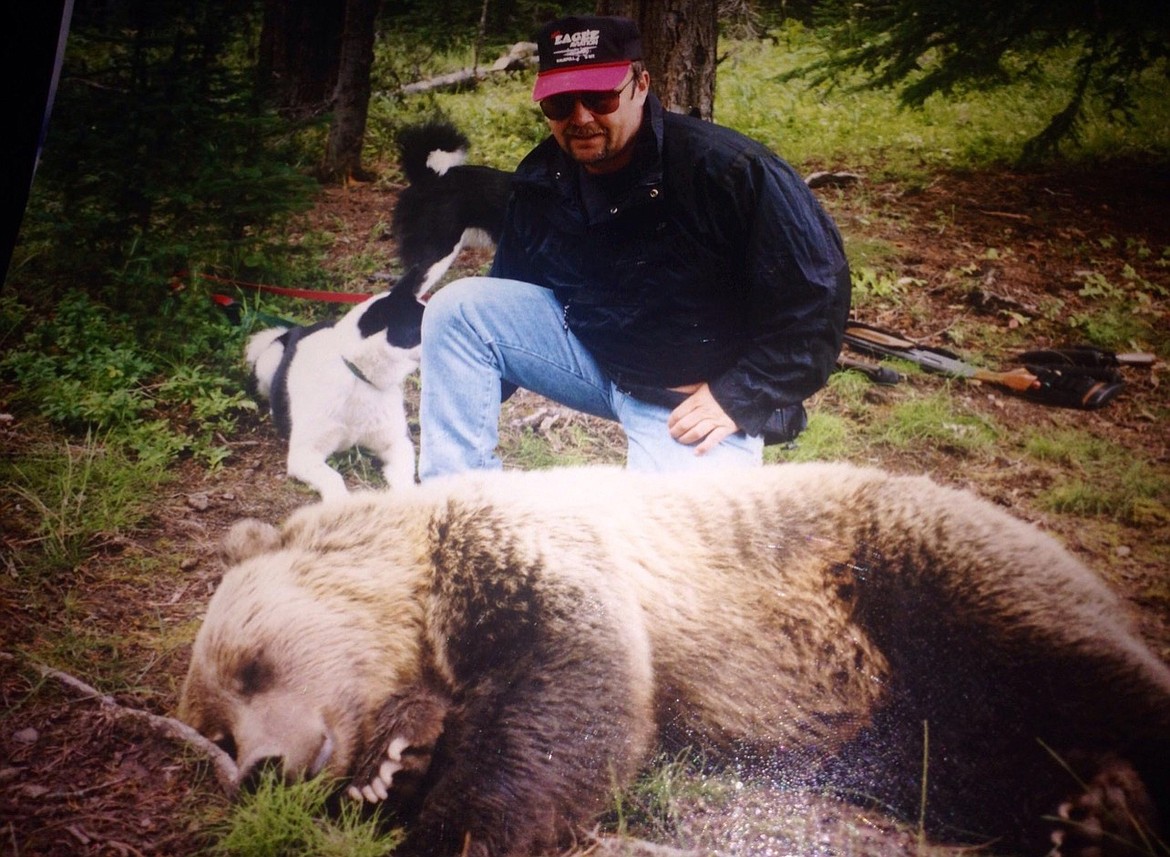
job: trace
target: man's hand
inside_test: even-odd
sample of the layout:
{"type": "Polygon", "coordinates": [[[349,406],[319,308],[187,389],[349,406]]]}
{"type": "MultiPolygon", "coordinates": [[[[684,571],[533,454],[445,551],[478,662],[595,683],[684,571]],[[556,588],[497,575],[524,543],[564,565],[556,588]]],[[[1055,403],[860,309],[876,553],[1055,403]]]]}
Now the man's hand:
{"type": "Polygon", "coordinates": [[[695,446],[695,455],[703,455],[719,444],[722,440],[738,431],[738,426],[725,412],[710,392],[708,384],[704,382],[674,389],[680,392],[689,393],[689,397],[676,407],[669,416],[667,425],[672,437],[683,444],[695,446]]]}

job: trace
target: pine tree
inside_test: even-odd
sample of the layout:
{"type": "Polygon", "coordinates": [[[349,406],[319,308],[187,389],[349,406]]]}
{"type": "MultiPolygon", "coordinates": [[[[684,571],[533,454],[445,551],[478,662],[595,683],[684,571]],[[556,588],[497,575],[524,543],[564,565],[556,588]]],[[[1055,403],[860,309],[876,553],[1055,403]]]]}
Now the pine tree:
{"type": "Polygon", "coordinates": [[[1146,69],[1160,66],[1163,74],[1170,75],[1170,3],[1139,0],[984,0],[969,3],[950,0],[889,0],[860,3],[849,0],[837,0],[820,6],[820,15],[833,14],[837,50],[831,58],[800,68],[786,77],[811,77],[815,82],[826,83],[845,70],[862,70],[867,76],[867,86],[896,88],[906,106],[921,106],[929,96],[975,88],[988,89],[1040,73],[1036,60],[1050,50],[1070,47],[1076,50],[1075,74],[1068,102],[1025,147],[1025,160],[1054,153],[1063,140],[1075,137],[1087,98],[1101,97],[1114,119],[1133,120],[1132,84],[1146,69]]]}

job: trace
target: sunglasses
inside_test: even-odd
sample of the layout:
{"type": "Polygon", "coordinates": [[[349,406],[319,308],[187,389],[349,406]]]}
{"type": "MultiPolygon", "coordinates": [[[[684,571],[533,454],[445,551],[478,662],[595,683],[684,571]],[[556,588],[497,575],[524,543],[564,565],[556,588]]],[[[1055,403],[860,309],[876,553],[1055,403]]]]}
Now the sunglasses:
{"type": "Polygon", "coordinates": [[[616,90],[598,92],[594,91],[557,94],[541,100],[539,104],[542,111],[547,118],[554,121],[561,121],[568,118],[574,112],[577,101],[590,113],[596,115],[609,115],[618,109],[622,94],[627,87],[636,82],[636,77],[632,77],[629,81],[616,90]]]}

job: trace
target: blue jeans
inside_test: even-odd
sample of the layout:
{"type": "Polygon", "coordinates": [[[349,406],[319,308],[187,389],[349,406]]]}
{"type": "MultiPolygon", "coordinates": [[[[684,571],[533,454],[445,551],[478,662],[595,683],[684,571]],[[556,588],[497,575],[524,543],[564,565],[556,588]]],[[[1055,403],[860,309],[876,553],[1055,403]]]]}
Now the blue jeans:
{"type": "Polygon", "coordinates": [[[762,461],[763,439],[737,433],[703,456],[671,437],[666,424],[671,409],[638,400],[616,388],[575,336],[564,327],[562,307],[550,290],[526,282],[473,276],[450,283],[434,295],[424,312],[421,354],[421,444],[419,475],[422,480],[467,470],[501,468],[497,453],[502,381],[522,387],[575,410],[619,422],[627,435],[627,468],[634,470],[669,470],[759,465],[762,461]]]}

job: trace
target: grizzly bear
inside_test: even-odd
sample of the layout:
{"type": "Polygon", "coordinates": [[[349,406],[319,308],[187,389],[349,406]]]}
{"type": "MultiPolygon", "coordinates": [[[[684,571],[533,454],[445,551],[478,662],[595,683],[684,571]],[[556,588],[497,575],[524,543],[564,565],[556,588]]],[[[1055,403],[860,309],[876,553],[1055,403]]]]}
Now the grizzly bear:
{"type": "Polygon", "coordinates": [[[789,785],[834,791],[917,814],[922,804],[934,836],[1083,853],[1125,853],[1114,837],[1136,838],[1153,829],[1170,793],[1170,671],[1129,628],[1121,605],[1096,576],[1051,538],[983,500],[928,480],[842,465],[808,464],[709,474],[647,475],[598,468],[453,477],[403,492],[361,494],[301,509],[279,529],[252,521],[238,523],[225,544],[231,562],[195,640],[179,712],[185,720],[234,754],[244,778],[273,765],[289,780],[325,775],[339,779],[350,795],[401,812],[407,836],[397,855],[526,855],[558,847],[604,808],[615,786],[627,785],[657,749],[691,748],[698,758],[789,785]]]}

